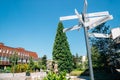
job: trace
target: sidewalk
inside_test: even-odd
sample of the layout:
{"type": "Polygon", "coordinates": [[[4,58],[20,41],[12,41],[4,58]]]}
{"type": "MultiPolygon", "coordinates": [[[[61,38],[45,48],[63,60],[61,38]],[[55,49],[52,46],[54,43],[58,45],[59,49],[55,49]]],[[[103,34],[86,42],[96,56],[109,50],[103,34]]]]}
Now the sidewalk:
{"type": "Polygon", "coordinates": [[[15,73],[13,78],[13,74],[11,73],[0,73],[0,80],[37,80],[35,79],[40,80],[41,80],[46,76],[46,72],[34,72],[36,73],[31,73],[31,76],[26,76],[26,74],[24,73],[15,73]]]}

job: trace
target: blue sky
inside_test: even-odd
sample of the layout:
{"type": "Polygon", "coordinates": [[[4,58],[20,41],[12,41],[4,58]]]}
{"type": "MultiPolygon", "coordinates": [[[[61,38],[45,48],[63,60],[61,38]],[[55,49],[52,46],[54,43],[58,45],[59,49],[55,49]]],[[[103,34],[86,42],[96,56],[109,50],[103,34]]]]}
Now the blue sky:
{"type": "MultiPolygon", "coordinates": [[[[38,53],[39,57],[42,57],[43,55],[47,55],[48,59],[51,59],[52,57],[52,53],[53,45],[56,33],[57,26],[59,21],[59,17],[62,16],[73,15],[74,13],[74,9],[76,8],[80,13],[83,9],[83,0],[0,0],[0,42],[1,42],[8,46],[15,47],[22,47],[26,49],[27,50],[33,51],[38,53]]],[[[120,26],[120,7],[119,9],[120,0],[88,0],[88,10],[87,12],[109,11],[111,15],[112,14],[114,18],[114,19],[110,21],[108,21],[106,25],[110,25],[112,27],[111,28],[120,26]]],[[[72,54],[76,54],[77,53],[80,55],[86,55],[86,49],[84,40],[84,36],[83,29],[79,30],[81,31],[75,31],[67,32],[66,34],[68,38],[69,43],[72,54]]],[[[72,20],[70,21],[63,21],[64,27],[69,27],[73,25],[78,23],[78,20],[72,20]]]]}

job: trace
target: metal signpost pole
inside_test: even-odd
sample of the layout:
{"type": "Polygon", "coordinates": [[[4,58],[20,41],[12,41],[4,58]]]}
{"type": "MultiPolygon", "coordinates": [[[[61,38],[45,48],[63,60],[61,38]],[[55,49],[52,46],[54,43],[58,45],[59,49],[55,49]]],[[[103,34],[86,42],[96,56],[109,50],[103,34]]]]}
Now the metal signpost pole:
{"type": "Polygon", "coordinates": [[[94,77],[92,65],[91,54],[91,49],[89,43],[89,39],[88,34],[87,27],[84,27],[84,32],[86,44],[87,53],[89,66],[90,76],[91,80],[94,80],[94,77]]]}
{"type": "MultiPolygon", "coordinates": [[[[84,32],[85,40],[86,44],[87,54],[88,60],[89,70],[90,80],[94,80],[94,77],[92,63],[91,54],[91,50],[89,42],[89,38],[88,31],[87,27],[84,25],[83,24],[84,32]]],[[[85,13],[82,14],[82,19],[85,24],[86,19],[85,14],[85,13]]]]}

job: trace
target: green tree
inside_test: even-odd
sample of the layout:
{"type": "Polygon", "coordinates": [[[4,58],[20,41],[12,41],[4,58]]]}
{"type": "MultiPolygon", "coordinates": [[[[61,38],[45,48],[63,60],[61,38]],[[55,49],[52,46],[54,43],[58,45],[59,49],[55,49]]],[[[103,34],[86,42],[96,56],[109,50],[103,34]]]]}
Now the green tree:
{"type": "Polygon", "coordinates": [[[73,63],[72,54],[71,54],[69,46],[66,35],[67,34],[63,33],[63,27],[64,29],[62,22],[59,22],[56,35],[54,43],[52,55],[53,55],[53,60],[54,60],[58,62],[58,67],[59,71],[65,71],[69,72],[72,70],[73,64],[72,66],[73,63]]]}
{"type": "Polygon", "coordinates": [[[98,51],[98,48],[97,47],[93,45],[91,49],[92,55],[92,64],[94,68],[97,68],[101,66],[100,63],[101,60],[100,55],[98,51]]]}
{"type": "MultiPolygon", "coordinates": [[[[113,52],[114,48],[114,41],[112,39],[108,38],[91,38],[91,42],[94,50],[93,49],[93,54],[97,53],[96,54],[98,53],[94,51],[96,51],[99,50],[98,51],[99,55],[100,53],[100,58],[102,59],[98,59],[99,61],[99,65],[105,68],[108,68],[109,67],[109,63],[113,60],[108,60],[110,59],[110,57],[111,59],[114,54],[114,50],[113,52]],[[95,47],[97,47],[97,49],[95,50],[95,47]]],[[[93,33],[97,33],[110,34],[111,33],[110,30],[110,26],[106,26],[105,24],[105,23],[98,26],[92,30],[93,33]]]]}
{"type": "Polygon", "coordinates": [[[77,69],[77,66],[78,62],[76,56],[73,55],[73,69],[77,69]]]}
{"type": "Polygon", "coordinates": [[[34,66],[34,62],[32,57],[30,57],[29,60],[29,69],[32,70],[33,70],[34,66]]]}
{"type": "Polygon", "coordinates": [[[42,58],[42,69],[46,69],[47,63],[47,56],[45,54],[42,58]]]}
{"type": "Polygon", "coordinates": [[[76,57],[74,54],[73,57],[73,69],[76,69],[81,70],[84,64],[82,62],[82,56],[78,56],[78,53],[76,53],[76,57]]]}
{"type": "Polygon", "coordinates": [[[42,68],[42,59],[39,59],[38,62],[39,67],[42,68]]]}
{"type": "Polygon", "coordinates": [[[9,58],[9,62],[10,60],[11,65],[18,64],[18,60],[19,58],[16,51],[15,53],[14,51],[14,55],[13,53],[9,58]]]}
{"type": "Polygon", "coordinates": [[[11,63],[13,75],[14,76],[15,69],[16,65],[18,62],[19,56],[18,58],[17,52],[14,52],[9,58],[10,63],[11,63]]]}

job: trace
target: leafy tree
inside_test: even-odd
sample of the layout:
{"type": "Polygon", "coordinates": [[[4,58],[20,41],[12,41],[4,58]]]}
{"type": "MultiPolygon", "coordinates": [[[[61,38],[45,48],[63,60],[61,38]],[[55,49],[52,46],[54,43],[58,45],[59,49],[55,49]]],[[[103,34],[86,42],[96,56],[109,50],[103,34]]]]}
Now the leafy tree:
{"type": "Polygon", "coordinates": [[[76,56],[73,55],[73,69],[77,69],[77,66],[78,62],[76,56]]]}
{"type": "Polygon", "coordinates": [[[29,62],[29,69],[32,70],[33,70],[34,66],[34,62],[32,57],[30,57],[29,62]]]}
{"type": "Polygon", "coordinates": [[[16,65],[18,62],[19,56],[18,58],[17,52],[13,52],[15,53],[13,54],[9,57],[10,64],[11,62],[12,69],[11,69],[13,73],[14,76],[14,74],[16,65]]]}
{"type": "Polygon", "coordinates": [[[15,64],[18,64],[18,60],[19,58],[16,51],[15,53],[14,51],[14,55],[13,53],[9,58],[9,60],[12,66],[15,64]]]}
{"type": "Polygon", "coordinates": [[[99,59],[101,59],[100,56],[99,51],[98,53],[98,48],[96,46],[92,46],[91,50],[92,54],[92,63],[94,68],[97,68],[101,66],[100,63],[101,60],[99,59]]]}
{"type": "Polygon", "coordinates": [[[42,65],[45,65],[46,67],[47,57],[45,54],[42,58],[42,65]]]}
{"type": "Polygon", "coordinates": [[[42,68],[45,69],[46,69],[47,63],[47,56],[45,54],[42,58],[42,68]]]}
{"type": "Polygon", "coordinates": [[[87,57],[85,57],[85,61],[83,61],[83,56],[79,56],[78,59],[78,63],[77,68],[81,70],[86,69],[88,69],[88,61],[87,57]]]}
{"type": "Polygon", "coordinates": [[[73,69],[75,69],[79,70],[83,69],[84,63],[82,61],[82,56],[78,56],[77,52],[75,57],[73,54],[73,69]]]}
{"type": "MultiPolygon", "coordinates": [[[[112,58],[113,54],[114,56],[114,50],[113,52],[114,48],[114,43],[112,39],[108,38],[91,38],[91,42],[93,49],[92,47],[93,51],[93,54],[96,55],[98,55],[96,56],[102,58],[100,59],[98,58],[99,61],[98,60],[97,63],[98,63],[99,62],[99,64],[100,66],[108,68],[106,67],[109,67],[109,63],[112,61],[108,59],[112,58]],[[97,54],[98,52],[100,55],[100,56],[97,54]]],[[[111,32],[110,33],[110,28],[109,27],[111,26],[107,26],[104,24],[106,23],[102,24],[93,29],[91,32],[96,33],[110,34],[111,32]]],[[[93,62],[94,60],[96,58],[93,58],[93,62]]],[[[93,65],[97,64],[95,62],[95,64],[93,64],[93,65]]],[[[95,57],[94,55],[93,57],[95,57]]]]}
{"type": "Polygon", "coordinates": [[[58,67],[59,71],[65,71],[70,72],[72,69],[72,65],[73,67],[72,63],[73,59],[72,61],[72,55],[70,51],[69,46],[66,35],[67,34],[63,33],[63,27],[64,29],[62,22],[59,22],[56,35],[54,43],[52,55],[53,55],[53,60],[57,61],[58,63],[58,67]]]}
{"type": "Polygon", "coordinates": [[[42,68],[42,59],[39,59],[38,62],[39,67],[42,68]]]}

